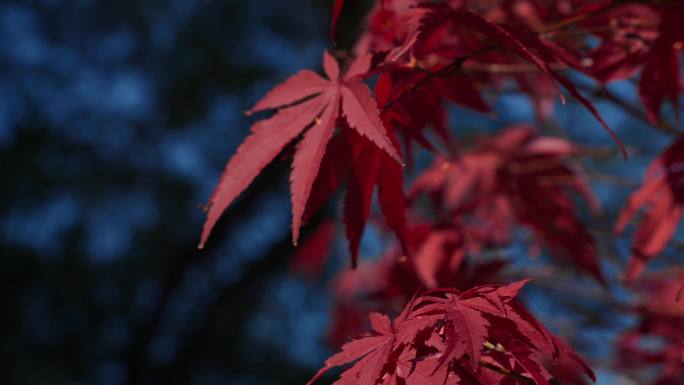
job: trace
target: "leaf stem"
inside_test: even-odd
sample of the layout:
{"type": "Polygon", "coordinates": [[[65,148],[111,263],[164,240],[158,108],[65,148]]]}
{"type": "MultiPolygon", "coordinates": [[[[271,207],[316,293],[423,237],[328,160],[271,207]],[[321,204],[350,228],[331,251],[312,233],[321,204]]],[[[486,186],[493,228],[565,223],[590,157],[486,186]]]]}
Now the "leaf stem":
{"type": "Polygon", "coordinates": [[[460,57],[455,60],[451,63],[435,72],[431,72],[426,69],[421,69],[426,75],[395,97],[391,99],[382,107],[381,112],[384,112],[390,108],[406,95],[414,91],[434,78],[443,76],[452,71],[457,71],[461,69],[464,62],[477,56],[495,49],[498,45],[489,45],[460,57]]]}

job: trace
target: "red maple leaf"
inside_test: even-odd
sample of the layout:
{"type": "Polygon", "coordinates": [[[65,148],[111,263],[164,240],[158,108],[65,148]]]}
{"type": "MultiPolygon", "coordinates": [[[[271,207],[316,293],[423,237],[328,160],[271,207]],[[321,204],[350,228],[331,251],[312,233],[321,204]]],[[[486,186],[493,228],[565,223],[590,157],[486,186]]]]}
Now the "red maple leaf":
{"type": "Polygon", "coordinates": [[[210,200],[207,218],[203,229],[199,247],[203,247],[213,227],[223,212],[231,203],[253,180],[268,163],[288,144],[304,132],[295,152],[290,180],[292,196],[292,237],[296,245],[303,214],[329,141],[333,137],[338,119],[343,118],[346,124],[386,153],[395,161],[401,163],[400,156],[389,138],[380,118],[380,113],[369,89],[360,79],[370,69],[371,55],[361,56],[352,63],[344,76],[340,78],[340,69],[335,59],[326,52],[323,59],[327,80],[310,70],[303,70],[272,90],[254,106],[250,113],[272,109],[279,109],[273,117],[254,123],[251,132],[228,163],[210,200]]]}
{"type": "Polygon", "coordinates": [[[626,282],[632,282],[645,268],[648,262],[663,251],[674,234],[682,217],[684,206],[684,169],[682,165],[684,161],[684,140],[679,140],[670,146],[664,153],[651,163],[645,174],[644,182],[640,188],[630,196],[627,204],[620,213],[615,226],[615,233],[621,233],[629,222],[642,207],[646,207],[642,220],[638,227],[632,249],[632,255],[629,260],[625,278],[626,282]]]}

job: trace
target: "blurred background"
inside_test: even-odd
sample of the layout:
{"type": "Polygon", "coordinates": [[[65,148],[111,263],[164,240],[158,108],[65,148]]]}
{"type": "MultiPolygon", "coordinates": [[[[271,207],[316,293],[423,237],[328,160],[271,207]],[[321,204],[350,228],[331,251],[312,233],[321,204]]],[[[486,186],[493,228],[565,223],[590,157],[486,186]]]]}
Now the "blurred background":
{"type": "MultiPolygon", "coordinates": [[[[287,181],[288,161],[272,165],[224,216],[204,252],[196,250],[205,204],[227,160],[247,133],[251,120],[241,114],[272,86],[301,68],[319,68],[322,50],[328,47],[329,0],[118,0],[2,0],[0,7],[0,156],[4,178],[0,208],[0,301],[4,302],[0,325],[0,384],[304,384],[331,351],[325,342],[331,307],[325,278],[313,282],[289,273],[288,265],[293,251],[289,237],[290,208],[287,181]]],[[[647,131],[651,136],[645,158],[633,157],[630,169],[608,160],[606,167],[638,182],[645,163],[667,141],[644,129],[627,132],[629,118],[609,109],[607,119],[632,144],[647,131]]],[[[498,101],[499,122],[458,110],[459,127],[491,130],[505,122],[529,119],[533,114],[525,99],[512,94],[498,101]]],[[[561,118],[573,139],[611,147],[610,139],[577,107],[565,107],[561,118]]],[[[338,29],[341,47],[349,47],[371,2],[348,2],[338,29]]],[[[627,191],[598,185],[600,197],[618,208],[627,191]]],[[[384,248],[370,236],[361,248],[364,255],[379,254],[384,248]]],[[[541,298],[535,306],[543,315],[546,304],[541,298]]]]}

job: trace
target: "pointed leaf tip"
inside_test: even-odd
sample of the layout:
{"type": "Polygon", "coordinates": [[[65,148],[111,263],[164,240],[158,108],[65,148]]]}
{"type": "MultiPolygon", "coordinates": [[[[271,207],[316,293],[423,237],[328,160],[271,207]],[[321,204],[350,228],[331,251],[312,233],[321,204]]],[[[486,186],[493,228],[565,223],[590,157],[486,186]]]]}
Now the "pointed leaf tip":
{"type": "Polygon", "coordinates": [[[380,112],[370,90],[364,83],[358,82],[347,82],[342,88],[342,98],[343,114],[350,126],[360,134],[368,139],[372,142],[379,148],[384,151],[399,164],[403,163],[401,157],[388,136],[385,128],[380,117],[380,112]]]}
{"type": "Polygon", "coordinates": [[[339,79],[340,71],[339,65],[336,58],[326,50],[324,50],[323,61],[324,70],[330,81],[336,82],[339,79]]]}

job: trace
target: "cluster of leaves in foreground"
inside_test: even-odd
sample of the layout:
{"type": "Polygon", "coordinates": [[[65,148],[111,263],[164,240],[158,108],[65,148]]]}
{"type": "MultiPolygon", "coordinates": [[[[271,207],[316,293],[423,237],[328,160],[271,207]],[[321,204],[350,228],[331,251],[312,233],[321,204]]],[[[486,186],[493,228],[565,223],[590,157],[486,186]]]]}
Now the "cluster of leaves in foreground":
{"type": "MultiPolygon", "coordinates": [[[[336,280],[337,324],[358,318],[352,292],[385,304],[407,302],[417,287],[462,289],[441,289],[413,300],[393,323],[381,315],[370,316],[375,334],[347,345],[325,368],[360,360],[341,376],[341,383],[441,383],[452,381],[483,383],[549,382],[555,365],[564,373],[590,372],[570,350],[548,333],[514,299],[518,286],[474,286],[506,280],[501,273],[509,261],[504,259],[484,260],[480,257],[511,244],[520,228],[530,233],[530,255],[546,248],[562,269],[572,266],[607,285],[596,240],[578,212],[583,204],[596,214],[601,211],[585,179],[584,146],[550,134],[555,100],[565,101],[565,93],[586,109],[615,140],[624,158],[628,152],[584,92],[592,91],[673,138],[670,147],[649,166],[643,186],[633,193],[613,226],[618,234],[643,210],[622,282],[634,285],[651,260],[666,250],[681,219],[684,202],[684,133],[667,120],[663,107],[669,104],[676,115],[681,85],[679,56],[684,44],[684,5],[676,1],[645,2],[561,0],[451,0],[439,1],[387,0],[379,2],[369,13],[362,33],[352,51],[323,53],[323,75],[303,69],[270,91],[248,113],[275,112],[253,124],[251,132],[230,160],[210,201],[199,247],[203,247],[222,213],[276,156],[293,148],[291,176],[292,238],[297,245],[301,227],[345,184],[343,219],[352,265],[356,268],[360,241],[370,215],[375,187],[384,224],[398,241],[379,262],[362,262],[355,272],[344,271],[336,280]],[[497,94],[512,91],[526,95],[534,107],[536,122],[501,128],[495,135],[484,135],[474,142],[453,138],[447,112],[454,105],[494,117],[497,94]],[[421,172],[405,194],[405,172],[413,164],[416,145],[434,153],[434,165],[421,172]],[[635,77],[641,106],[631,105],[605,88],[606,84],[635,77]],[[574,83],[567,74],[574,71],[593,79],[595,86],[574,83]]],[[[311,238],[296,261],[313,271],[321,268],[334,228],[326,223],[311,238]]],[[[332,33],[344,9],[342,0],[333,2],[332,33]]],[[[664,334],[665,343],[680,352],[680,337],[664,334]]],[[[358,330],[363,321],[340,329],[358,330]]],[[[673,377],[684,378],[684,372],[675,370],[673,377]]]]}
{"type": "Polygon", "coordinates": [[[553,379],[582,383],[584,374],[595,381],[594,374],[582,360],[558,338],[546,330],[524,307],[515,297],[526,282],[521,281],[506,285],[479,286],[462,293],[455,290],[438,290],[426,293],[410,301],[402,313],[391,322],[387,316],[377,313],[370,314],[371,333],[345,344],[340,352],[326,360],[325,365],[308,384],[313,383],[331,368],[351,363],[355,364],[343,372],[336,384],[496,384],[535,383],[539,385],[549,385],[553,379]]]}

